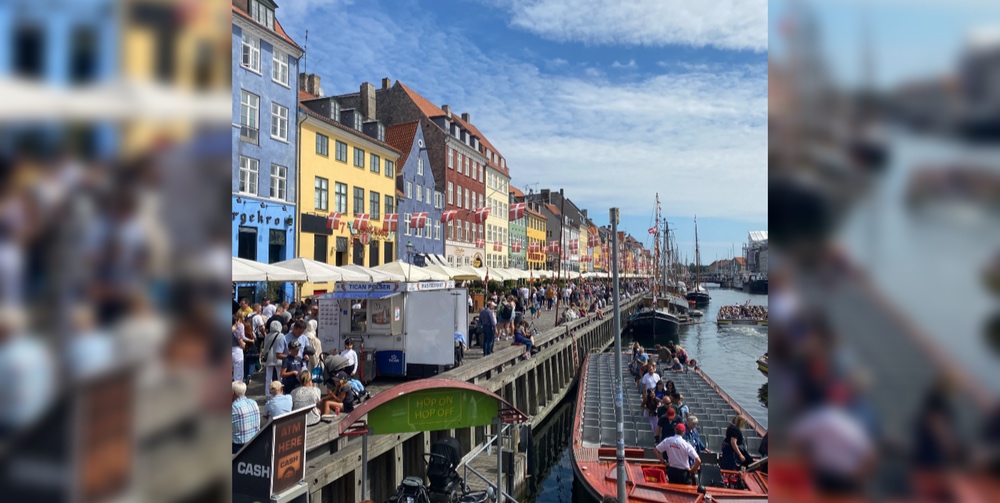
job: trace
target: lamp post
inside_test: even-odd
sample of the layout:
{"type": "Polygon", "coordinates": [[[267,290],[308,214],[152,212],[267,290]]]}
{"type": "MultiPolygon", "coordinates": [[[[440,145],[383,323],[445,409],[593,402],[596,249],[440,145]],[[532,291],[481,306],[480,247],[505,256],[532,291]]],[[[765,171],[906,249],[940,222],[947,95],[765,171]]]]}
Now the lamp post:
{"type": "Polygon", "coordinates": [[[406,246],[408,260],[407,261],[408,266],[407,267],[407,276],[406,280],[409,281],[409,273],[412,266],[412,255],[414,247],[411,240],[408,240],[406,246]]]}

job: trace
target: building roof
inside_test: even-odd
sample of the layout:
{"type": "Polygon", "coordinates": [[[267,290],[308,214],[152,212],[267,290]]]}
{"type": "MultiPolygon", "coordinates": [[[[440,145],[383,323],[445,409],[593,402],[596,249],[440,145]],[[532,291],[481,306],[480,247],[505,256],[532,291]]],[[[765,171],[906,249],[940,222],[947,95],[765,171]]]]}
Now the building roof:
{"type": "Polygon", "coordinates": [[[430,118],[446,115],[444,111],[401,82],[401,81],[395,82],[402,88],[415,104],[416,104],[423,114],[430,118]]]}
{"type": "Polygon", "coordinates": [[[740,265],[745,265],[746,261],[747,260],[743,257],[736,257],[735,259],[737,263],[742,264],[740,265]]]}
{"type": "Polygon", "coordinates": [[[530,214],[532,214],[540,218],[545,219],[545,216],[541,213],[530,208],[526,208],[526,212],[530,214]]]}
{"type": "Polygon", "coordinates": [[[399,159],[398,166],[401,170],[405,164],[412,147],[416,134],[419,122],[417,121],[391,126],[386,129],[386,142],[403,153],[399,159]]]}
{"type": "Polygon", "coordinates": [[[298,98],[300,102],[308,101],[320,98],[320,97],[306,91],[300,88],[298,92],[298,98]]]}
{"type": "Polygon", "coordinates": [[[509,185],[510,192],[514,194],[515,198],[516,197],[524,198],[524,193],[519,189],[518,188],[511,185],[510,187],[509,185]]]}
{"type": "MultiPolygon", "coordinates": [[[[284,30],[279,21],[275,18],[274,22],[275,26],[274,32],[281,38],[300,50],[302,49],[284,30]]],[[[253,19],[249,14],[239,7],[234,4],[232,6],[232,12],[238,15],[248,21],[252,22],[265,29],[270,30],[269,28],[253,19]]]]}
{"type": "Polygon", "coordinates": [[[561,213],[556,206],[550,203],[544,203],[544,206],[552,213],[556,215],[561,215],[561,213]]]}
{"type": "Polygon", "coordinates": [[[300,111],[327,124],[351,134],[362,137],[371,142],[398,154],[402,155],[402,153],[396,148],[384,142],[380,141],[352,128],[346,126],[330,118],[317,113],[307,107],[300,107],[300,111]]]}
{"type": "Polygon", "coordinates": [[[761,243],[766,243],[768,240],[768,231],[750,231],[748,235],[750,243],[754,244],[761,243]]]}

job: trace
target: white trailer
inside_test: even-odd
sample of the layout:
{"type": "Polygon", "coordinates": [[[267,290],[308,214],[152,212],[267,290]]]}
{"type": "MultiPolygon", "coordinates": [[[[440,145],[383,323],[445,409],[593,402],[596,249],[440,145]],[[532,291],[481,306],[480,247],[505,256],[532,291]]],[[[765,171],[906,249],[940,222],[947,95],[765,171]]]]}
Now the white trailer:
{"type": "Polygon", "coordinates": [[[362,343],[365,351],[374,353],[374,361],[378,375],[418,377],[431,376],[455,367],[454,332],[466,333],[468,325],[467,289],[455,287],[453,281],[437,282],[393,283],[339,283],[335,291],[319,296],[319,335],[325,351],[332,352],[332,348],[342,349],[344,340],[351,337],[357,351],[362,343]]]}

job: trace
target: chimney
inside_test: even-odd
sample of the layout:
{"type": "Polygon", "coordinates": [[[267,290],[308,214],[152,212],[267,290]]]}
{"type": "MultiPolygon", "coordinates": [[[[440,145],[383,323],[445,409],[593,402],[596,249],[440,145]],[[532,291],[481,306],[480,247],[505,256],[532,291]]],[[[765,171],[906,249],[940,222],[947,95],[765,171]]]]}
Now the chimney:
{"type": "Polygon", "coordinates": [[[448,118],[452,117],[450,106],[446,104],[445,104],[441,106],[442,109],[445,113],[448,118]]]}
{"type": "Polygon", "coordinates": [[[470,124],[471,124],[471,117],[469,113],[462,113],[461,116],[462,120],[470,124]]]}
{"type": "Polygon", "coordinates": [[[359,110],[361,113],[364,121],[374,121],[376,118],[376,99],[374,86],[371,83],[365,82],[360,86],[360,93],[359,110]]]}
{"type": "Polygon", "coordinates": [[[382,81],[382,85],[381,89],[383,90],[387,90],[391,87],[392,83],[391,79],[387,78],[383,78],[382,81]]]}
{"type": "Polygon", "coordinates": [[[320,76],[313,74],[299,73],[299,88],[313,95],[318,96],[320,95],[320,76]]]}

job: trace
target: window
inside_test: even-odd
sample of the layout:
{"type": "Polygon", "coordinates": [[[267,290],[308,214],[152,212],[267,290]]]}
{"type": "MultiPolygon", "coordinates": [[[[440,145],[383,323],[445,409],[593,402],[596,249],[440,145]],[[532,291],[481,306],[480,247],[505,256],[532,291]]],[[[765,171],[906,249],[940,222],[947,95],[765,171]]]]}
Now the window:
{"type": "Polygon", "coordinates": [[[470,193],[469,189],[465,189],[465,208],[468,209],[472,209],[470,205],[470,193]]]}
{"type": "Polygon", "coordinates": [[[411,213],[405,213],[403,221],[399,225],[404,227],[404,233],[407,237],[411,235],[411,230],[409,224],[411,217],[411,213]]]}
{"type": "Polygon", "coordinates": [[[447,239],[454,240],[455,240],[455,229],[454,222],[449,220],[448,224],[447,235],[447,239]]]}
{"type": "Polygon", "coordinates": [[[466,221],[465,224],[465,233],[469,241],[472,241],[470,227],[470,222],[466,221]]]}
{"type": "Polygon", "coordinates": [[[335,145],[336,150],[335,155],[336,153],[336,160],[346,163],[348,159],[347,158],[347,144],[338,140],[335,145]]]}
{"type": "Polygon", "coordinates": [[[81,83],[93,80],[97,76],[98,64],[98,52],[99,44],[98,33],[93,27],[74,27],[71,37],[70,49],[69,74],[70,81],[74,83],[81,83]]]}
{"type": "Polygon", "coordinates": [[[286,232],[282,229],[269,229],[269,246],[268,263],[271,264],[285,260],[286,232]]]}
{"type": "Polygon", "coordinates": [[[325,211],[329,210],[328,200],[329,194],[329,183],[328,179],[317,177],[315,179],[315,192],[314,203],[317,211],[325,211]]]}
{"type": "Polygon", "coordinates": [[[458,234],[457,240],[461,241],[465,241],[465,234],[463,229],[462,222],[457,222],[458,234]]]}
{"type": "Polygon", "coordinates": [[[448,153],[448,168],[450,169],[454,169],[454,162],[453,164],[454,158],[454,151],[449,148],[448,153]]]}
{"type": "Polygon", "coordinates": [[[423,189],[420,185],[416,185],[416,197],[417,201],[422,202],[424,201],[423,194],[423,189]]]}
{"type": "Polygon", "coordinates": [[[246,68],[255,72],[260,72],[260,40],[250,36],[248,32],[244,30],[242,37],[242,60],[241,65],[246,68]]]}
{"type": "Polygon", "coordinates": [[[478,162],[475,162],[473,168],[472,175],[473,179],[478,181],[477,175],[478,167],[478,162]]]}
{"type": "Polygon", "coordinates": [[[431,203],[432,199],[431,198],[431,188],[427,187],[426,189],[425,187],[425,200],[427,203],[431,203]]]}
{"type": "Polygon", "coordinates": [[[385,172],[385,176],[389,178],[395,178],[394,166],[394,162],[389,160],[385,160],[384,163],[385,172]]]}
{"type": "Polygon", "coordinates": [[[374,153],[370,155],[370,168],[371,172],[378,174],[380,173],[381,166],[380,157],[374,153]]]}
{"type": "Polygon", "coordinates": [[[274,11],[263,4],[258,0],[251,0],[251,15],[254,20],[274,31],[274,11]]]}
{"type": "Polygon", "coordinates": [[[422,157],[418,157],[417,168],[417,175],[422,176],[423,174],[423,159],[422,157]]]}
{"type": "Polygon", "coordinates": [[[355,215],[362,214],[364,213],[365,205],[364,196],[365,192],[364,188],[360,187],[354,187],[354,205],[353,210],[355,215]]]}
{"type": "Polygon", "coordinates": [[[453,205],[454,203],[453,190],[453,184],[452,182],[448,182],[447,187],[447,204],[453,205]]]}
{"type": "Polygon", "coordinates": [[[354,150],[354,166],[361,168],[364,168],[364,159],[365,153],[362,149],[355,147],[354,150]]]}
{"type": "Polygon", "coordinates": [[[456,201],[455,206],[461,208],[463,207],[462,202],[463,193],[461,185],[457,185],[456,188],[456,201]]]}
{"type": "Polygon", "coordinates": [[[483,177],[483,168],[480,164],[478,171],[479,171],[479,179],[482,179],[483,177]]]}
{"type": "Polygon", "coordinates": [[[288,108],[272,102],[271,107],[271,136],[282,141],[287,141],[288,117],[288,108]]]}
{"type": "Polygon", "coordinates": [[[440,222],[434,221],[433,239],[438,240],[440,239],[440,236],[441,226],[440,222]]]}
{"type": "Polygon", "coordinates": [[[241,156],[240,161],[239,186],[239,192],[250,194],[257,195],[258,179],[258,170],[259,160],[241,156]]]}
{"type": "Polygon", "coordinates": [[[240,112],[241,140],[256,144],[258,140],[259,104],[259,97],[246,91],[241,91],[241,105],[240,112]]]}
{"type": "Polygon", "coordinates": [[[272,164],[271,169],[271,178],[270,197],[275,199],[286,200],[287,175],[287,167],[272,164]]]}
{"type": "Polygon", "coordinates": [[[288,87],[289,81],[288,82],[289,75],[288,56],[276,49],[273,51],[272,68],[272,80],[288,87]]]}
{"type": "Polygon", "coordinates": [[[257,260],[257,247],[257,227],[241,226],[239,228],[237,257],[250,260],[257,260]]]}
{"type": "Polygon", "coordinates": [[[16,49],[13,60],[14,73],[22,77],[33,78],[43,78],[45,73],[47,47],[46,46],[47,39],[41,26],[21,22],[14,35],[12,47],[16,49]]]}
{"type": "Polygon", "coordinates": [[[323,234],[314,234],[314,254],[313,259],[318,262],[327,263],[327,254],[328,236],[323,234]]]}
{"type": "Polygon", "coordinates": [[[390,214],[394,213],[394,197],[387,195],[384,198],[384,214],[390,214]]]}
{"type": "Polygon", "coordinates": [[[372,191],[369,195],[369,205],[371,217],[372,220],[380,220],[381,196],[379,193],[372,191]]]}
{"type": "Polygon", "coordinates": [[[348,205],[347,202],[348,198],[347,191],[347,184],[337,182],[335,186],[335,211],[346,214],[348,205]]]}
{"type": "Polygon", "coordinates": [[[412,186],[411,182],[405,182],[405,195],[407,199],[412,199],[412,186]]]}
{"type": "Polygon", "coordinates": [[[323,156],[328,156],[328,148],[329,138],[322,134],[316,133],[316,153],[323,156]]]}
{"type": "Polygon", "coordinates": [[[465,163],[464,161],[465,167],[465,175],[468,176],[470,175],[470,159],[467,157],[465,157],[465,163]]]}

